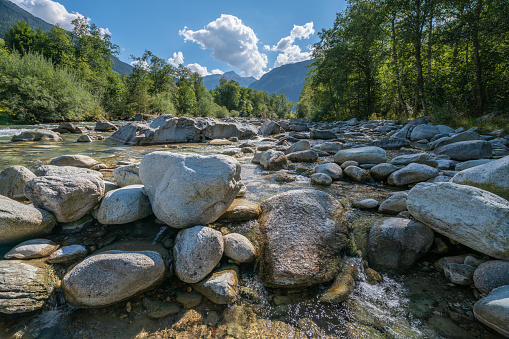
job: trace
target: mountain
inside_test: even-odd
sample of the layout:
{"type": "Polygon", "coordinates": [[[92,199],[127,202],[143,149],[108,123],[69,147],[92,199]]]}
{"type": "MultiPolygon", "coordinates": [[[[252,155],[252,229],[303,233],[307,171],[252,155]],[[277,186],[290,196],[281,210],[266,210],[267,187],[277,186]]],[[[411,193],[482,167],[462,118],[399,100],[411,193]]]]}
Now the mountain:
{"type": "Polygon", "coordinates": [[[132,66],[122,61],[118,58],[118,57],[114,56],[109,57],[114,61],[114,65],[112,66],[112,70],[119,74],[129,74],[135,68],[132,66]]]}
{"type": "Polygon", "coordinates": [[[7,0],[0,0],[0,38],[3,38],[8,31],[11,26],[17,23],[21,20],[28,22],[33,29],[39,27],[45,32],[49,31],[54,26],[34,16],[25,10],[21,8],[15,4],[7,0]]]}
{"type": "Polygon", "coordinates": [[[248,87],[252,83],[257,80],[253,77],[243,77],[237,74],[233,71],[222,74],[216,74],[210,75],[203,77],[203,82],[207,89],[208,90],[214,89],[219,83],[220,79],[224,76],[228,80],[233,80],[237,82],[242,87],[248,87]]]}
{"type": "Polygon", "coordinates": [[[265,91],[269,93],[285,94],[288,99],[296,102],[299,100],[300,94],[304,85],[304,81],[307,76],[308,69],[305,67],[310,64],[313,60],[308,60],[302,62],[280,66],[263,75],[260,79],[250,84],[249,87],[261,91],[265,91]]]}

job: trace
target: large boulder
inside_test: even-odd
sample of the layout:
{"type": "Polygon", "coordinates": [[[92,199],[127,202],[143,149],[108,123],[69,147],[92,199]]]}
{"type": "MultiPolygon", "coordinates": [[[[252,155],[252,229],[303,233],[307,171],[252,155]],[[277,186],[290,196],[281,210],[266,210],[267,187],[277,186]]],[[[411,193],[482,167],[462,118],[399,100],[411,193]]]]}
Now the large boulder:
{"type": "Polygon", "coordinates": [[[260,127],[258,133],[263,136],[269,136],[275,134],[279,134],[284,132],[284,130],[277,122],[269,120],[266,120],[260,127]]]}
{"type": "Polygon", "coordinates": [[[401,169],[394,172],[388,177],[387,181],[389,185],[402,186],[429,180],[439,175],[439,171],[435,168],[427,165],[415,163],[410,163],[410,164],[401,169]]]}
{"type": "Polygon", "coordinates": [[[88,156],[84,155],[63,155],[58,157],[51,160],[49,165],[58,166],[71,166],[83,168],[90,168],[100,163],[98,161],[88,156]]]}
{"type": "Polygon", "coordinates": [[[0,280],[1,284],[0,293],[0,313],[13,314],[32,312],[41,309],[46,301],[51,295],[55,289],[58,281],[57,277],[51,266],[38,262],[36,266],[26,262],[15,260],[2,260],[0,263],[0,280]]]}
{"type": "Polygon", "coordinates": [[[285,152],[285,154],[289,154],[295,152],[310,150],[311,148],[310,142],[307,140],[300,140],[288,148],[285,152]]]}
{"type": "Polygon", "coordinates": [[[409,191],[407,202],[407,209],[414,218],[424,223],[437,232],[446,236],[466,246],[485,254],[501,259],[509,260],[509,202],[493,193],[469,186],[443,182],[441,183],[419,183],[409,191]]]}
{"type": "Polygon", "coordinates": [[[475,271],[473,275],[473,281],[477,289],[482,293],[487,294],[494,289],[505,285],[509,285],[509,261],[499,260],[490,260],[479,265],[475,271]]]}
{"type": "Polygon", "coordinates": [[[391,164],[400,166],[403,165],[407,165],[411,163],[415,163],[424,164],[433,167],[437,167],[438,165],[437,161],[435,159],[432,155],[425,153],[418,153],[416,154],[409,154],[398,156],[394,158],[390,161],[391,164]]]}
{"type": "Polygon", "coordinates": [[[433,149],[446,145],[459,142],[477,140],[481,140],[481,138],[479,134],[474,131],[467,131],[463,132],[447,137],[443,137],[433,141],[430,144],[431,149],[433,149]]]}
{"type": "Polygon", "coordinates": [[[319,152],[325,152],[331,154],[335,154],[340,150],[342,149],[343,145],[342,143],[338,142],[323,142],[325,143],[318,144],[313,146],[312,149],[319,152]]]}
{"type": "Polygon", "coordinates": [[[315,151],[311,150],[305,150],[303,151],[299,151],[287,154],[288,161],[289,160],[295,162],[314,162],[318,159],[318,155],[315,151]]]}
{"type": "Polygon", "coordinates": [[[264,211],[260,217],[260,221],[264,243],[264,252],[261,256],[262,260],[262,280],[266,286],[291,288],[309,286],[326,282],[334,278],[338,270],[340,259],[340,252],[347,242],[347,229],[340,219],[343,212],[343,206],[329,194],[315,190],[295,190],[279,194],[267,200],[264,204],[264,211]]]}
{"type": "Polygon", "coordinates": [[[24,131],[19,134],[12,137],[11,141],[15,142],[18,141],[62,141],[62,139],[57,133],[44,129],[36,129],[32,130],[24,131]]]}
{"type": "Polygon", "coordinates": [[[73,305],[83,307],[99,307],[114,304],[153,287],[164,279],[166,272],[166,265],[160,254],[154,251],[122,251],[112,250],[90,256],[72,268],[64,277],[62,281],[62,288],[66,301],[73,305]]]}
{"type": "Polygon", "coordinates": [[[122,127],[110,137],[114,141],[120,142],[124,144],[135,145],[148,145],[172,143],[201,142],[200,141],[215,139],[228,139],[235,136],[239,139],[248,139],[257,135],[258,129],[252,125],[236,122],[225,122],[210,118],[199,118],[173,117],[170,115],[161,115],[149,123],[130,123],[122,127]]]}
{"type": "Polygon", "coordinates": [[[412,121],[408,123],[401,129],[392,135],[391,138],[397,139],[400,138],[409,138],[414,128],[419,125],[426,124],[430,121],[429,117],[424,116],[415,119],[412,121]]]}
{"type": "Polygon", "coordinates": [[[288,164],[288,159],[284,153],[280,151],[270,149],[260,154],[259,163],[267,170],[279,170],[285,168],[288,164]]]}
{"type": "Polygon", "coordinates": [[[115,190],[109,191],[104,197],[97,213],[97,219],[100,223],[105,225],[118,224],[124,224],[144,218],[152,214],[152,211],[149,199],[145,194],[144,189],[142,185],[131,185],[115,190]]]}
{"type": "Polygon", "coordinates": [[[62,134],[69,133],[78,134],[82,134],[83,132],[80,128],[71,123],[67,122],[66,122],[59,124],[59,127],[51,130],[62,134]]]}
{"type": "Polygon", "coordinates": [[[28,181],[36,177],[36,175],[26,168],[22,166],[13,166],[4,169],[0,174],[0,194],[9,198],[17,200],[26,200],[24,193],[24,187],[28,181]]]}
{"type": "Polygon", "coordinates": [[[477,320],[481,322],[506,337],[509,337],[509,286],[504,286],[493,290],[488,296],[479,300],[474,306],[473,312],[477,320]]]}
{"type": "Polygon", "coordinates": [[[193,154],[181,154],[161,151],[151,153],[145,156],[140,165],[140,177],[151,202],[153,211],[157,218],[174,228],[183,228],[188,226],[212,223],[224,214],[242,187],[240,180],[241,165],[232,157],[223,155],[205,156],[193,154]]]}
{"type": "Polygon", "coordinates": [[[342,178],[343,172],[341,168],[338,164],[334,163],[324,163],[317,165],[314,169],[315,173],[319,173],[328,175],[331,179],[336,180],[338,180],[342,178]]]}
{"type": "Polygon", "coordinates": [[[50,233],[56,224],[55,216],[44,210],[36,208],[31,205],[26,205],[2,196],[0,196],[0,244],[10,243],[46,235],[50,233]]]}
{"type": "Polygon", "coordinates": [[[341,164],[347,161],[355,161],[361,164],[373,164],[384,163],[387,159],[385,150],[379,147],[373,146],[368,146],[364,147],[354,148],[343,150],[341,150],[334,155],[334,162],[341,164]]]}
{"type": "Polygon", "coordinates": [[[410,141],[406,139],[402,138],[401,138],[396,139],[380,140],[369,143],[368,146],[374,146],[382,148],[386,150],[392,150],[399,149],[403,147],[410,147],[411,145],[410,141]]]}
{"type": "Polygon", "coordinates": [[[494,193],[506,199],[509,199],[509,156],[467,169],[460,172],[455,175],[452,180],[455,183],[465,185],[474,186],[494,193]]]}
{"type": "Polygon", "coordinates": [[[39,177],[48,176],[55,176],[59,177],[72,176],[74,177],[86,175],[93,175],[101,179],[103,178],[103,174],[97,171],[89,169],[76,167],[72,166],[62,166],[46,165],[42,165],[35,170],[34,174],[39,177]]]}
{"type": "Polygon", "coordinates": [[[384,218],[376,221],[369,233],[369,253],[370,263],[377,268],[384,269],[405,270],[413,267],[419,258],[426,254],[433,242],[434,234],[432,230],[424,224],[420,222],[401,218],[384,218]]]}
{"type": "Polygon", "coordinates": [[[118,129],[115,125],[108,121],[102,120],[98,121],[97,121],[95,126],[95,130],[101,132],[108,132],[115,131],[118,129]]]}
{"type": "Polygon", "coordinates": [[[428,124],[422,124],[417,126],[413,129],[411,133],[410,138],[412,141],[416,141],[424,139],[430,140],[432,138],[436,135],[441,133],[440,132],[439,130],[436,126],[428,124]]]}
{"type": "Polygon", "coordinates": [[[35,207],[42,208],[53,213],[59,222],[70,222],[78,220],[87,214],[97,206],[105,194],[105,186],[104,181],[93,175],[84,175],[75,177],[67,176],[61,177],[51,176],[34,178],[27,183],[25,187],[25,194],[35,207]]]}
{"type": "Polygon", "coordinates": [[[386,180],[389,175],[396,171],[400,169],[400,167],[389,163],[382,163],[373,167],[369,170],[370,174],[375,180],[379,181],[386,180]]]}
{"type": "Polygon", "coordinates": [[[337,137],[333,130],[311,130],[310,134],[310,138],[313,139],[318,139],[327,140],[334,139],[337,137]]]}
{"type": "Polygon", "coordinates": [[[480,159],[485,158],[490,158],[492,155],[492,148],[491,143],[481,140],[476,140],[472,141],[468,141],[458,142],[439,147],[432,152],[437,155],[447,155],[453,160],[463,161],[480,159]]]}
{"type": "Polygon", "coordinates": [[[9,252],[4,255],[4,258],[9,259],[23,259],[23,260],[36,258],[40,258],[48,256],[58,249],[58,245],[50,240],[44,239],[33,239],[21,243],[14,247],[9,252]]]}
{"type": "Polygon", "coordinates": [[[224,241],[222,233],[211,228],[203,226],[196,226],[179,231],[174,244],[173,251],[175,266],[175,273],[180,280],[189,283],[196,283],[203,279],[212,271],[222,258],[224,247],[224,241]]]}
{"type": "Polygon", "coordinates": [[[141,180],[139,176],[139,163],[135,163],[133,164],[121,166],[117,168],[113,171],[113,175],[116,183],[121,187],[132,185],[138,185],[142,184],[141,180]]]}

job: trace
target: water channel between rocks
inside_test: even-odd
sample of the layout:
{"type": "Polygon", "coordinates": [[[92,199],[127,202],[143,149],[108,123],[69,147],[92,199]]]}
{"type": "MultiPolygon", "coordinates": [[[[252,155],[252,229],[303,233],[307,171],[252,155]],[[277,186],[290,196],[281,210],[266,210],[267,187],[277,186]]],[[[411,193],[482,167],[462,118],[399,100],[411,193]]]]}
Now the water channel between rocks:
{"type": "MultiPolygon", "coordinates": [[[[317,296],[325,291],[331,284],[300,290],[265,289],[256,276],[256,264],[243,264],[239,282],[243,296],[235,305],[217,305],[203,298],[201,303],[190,310],[181,308],[177,314],[156,319],[148,318],[144,299],[173,300],[178,290],[184,291],[190,288],[173,277],[156,289],[109,307],[94,309],[81,309],[66,305],[59,290],[42,310],[32,315],[0,317],[0,338],[231,338],[500,338],[497,334],[489,330],[474,319],[472,309],[476,300],[468,287],[453,286],[440,273],[433,270],[432,263],[436,258],[430,254],[413,269],[403,274],[383,274],[383,282],[370,286],[364,273],[362,259],[355,259],[361,274],[354,293],[346,302],[334,304],[320,303],[317,296]],[[173,326],[181,331],[169,330],[173,326]]],[[[63,142],[10,142],[10,137],[19,131],[18,127],[0,129],[0,170],[9,166],[22,165],[32,170],[58,156],[66,154],[80,154],[87,155],[113,168],[120,162],[138,162],[148,153],[158,150],[205,154],[216,154],[232,146],[213,146],[202,144],[161,145],[147,147],[118,145],[107,140],[88,143],[76,143],[77,135],[62,135],[63,142]]],[[[361,244],[367,226],[382,214],[352,209],[351,201],[372,198],[381,202],[394,190],[383,186],[359,184],[338,180],[328,187],[312,186],[308,177],[298,176],[296,181],[289,183],[278,183],[270,179],[270,173],[250,162],[251,157],[237,158],[242,165],[242,180],[248,189],[245,199],[260,202],[274,195],[288,190],[312,187],[330,193],[345,206],[345,219],[351,232],[357,235],[361,244]]],[[[47,236],[59,243],[82,241],[98,243],[100,247],[120,241],[161,241],[169,230],[150,217],[129,225],[111,226],[93,225],[78,234],[47,236]]],[[[213,226],[244,234],[251,239],[256,238],[256,220],[242,223],[216,222],[213,226]]],[[[105,180],[112,180],[112,172],[103,172],[105,180]]],[[[0,251],[1,256],[10,248],[4,247],[0,251]]],[[[388,152],[389,158],[401,153],[388,152]]],[[[257,146],[265,144],[260,141],[253,141],[257,146]]]]}

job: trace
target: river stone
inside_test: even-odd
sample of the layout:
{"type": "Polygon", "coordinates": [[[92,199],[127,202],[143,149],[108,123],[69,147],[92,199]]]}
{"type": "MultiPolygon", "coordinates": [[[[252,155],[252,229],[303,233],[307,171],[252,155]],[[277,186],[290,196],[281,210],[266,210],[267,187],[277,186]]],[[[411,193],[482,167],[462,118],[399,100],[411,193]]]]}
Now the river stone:
{"type": "Polygon", "coordinates": [[[509,199],[509,156],[481,165],[467,169],[458,173],[453,177],[452,182],[459,184],[473,186],[489,191],[502,197],[505,199],[509,199]]]}
{"type": "Polygon", "coordinates": [[[162,318],[172,314],[177,314],[180,310],[180,306],[176,303],[164,302],[164,301],[148,298],[143,298],[143,305],[147,311],[147,317],[155,319],[162,318]]]}
{"type": "Polygon", "coordinates": [[[64,246],[60,248],[51,254],[47,260],[48,263],[57,264],[70,262],[81,258],[87,255],[88,251],[83,245],[72,245],[64,246]]]}
{"type": "Polygon", "coordinates": [[[0,263],[0,313],[10,314],[25,313],[35,311],[42,308],[45,302],[50,296],[54,290],[57,284],[57,277],[51,266],[39,262],[36,267],[28,262],[14,260],[2,260],[0,263]]]}
{"type": "Polygon", "coordinates": [[[173,248],[175,267],[175,273],[179,279],[187,283],[194,283],[198,282],[207,276],[214,268],[218,264],[222,257],[224,248],[224,243],[223,236],[220,232],[208,227],[202,226],[196,226],[179,231],[175,240],[175,244],[173,248]]]}
{"type": "Polygon", "coordinates": [[[473,277],[476,267],[470,265],[457,263],[444,263],[443,268],[445,276],[448,280],[457,285],[467,286],[473,284],[473,277]]]}
{"type": "Polygon", "coordinates": [[[214,139],[209,141],[206,143],[210,145],[217,146],[231,145],[234,143],[226,139],[214,139]]]}
{"type": "Polygon", "coordinates": [[[234,260],[241,263],[250,262],[254,260],[256,256],[256,251],[252,243],[244,236],[240,234],[236,233],[231,233],[224,236],[224,251],[225,255],[234,260]]]}
{"type": "Polygon", "coordinates": [[[417,163],[426,165],[437,168],[438,164],[438,163],[432,155],[425,153],[419,153],[417,154],[411,154],[403,155],[393,158],[390,162],[391,164],[399,166],[402,165],[407,165],[411,163],[417,163]]]}
{"type": "Polygon", "coordinates": [[[356,262],[352,259],[345,259],[340,265],[340,269],[338,274],[335,279],[332,285],[320,298],[320,302],[331,302],[338,303],[343,301],[347,299],[353,292],[355,288],[355,282],[354,277],[358,275],[358,268],[356,262]]]}
{"type": "Polygon", "coordinates": [[[408,194],[405,192],[396,192],[383,202],[381,203],[379,208],[379,212],[383,213],[392,214],[397,214],[407,210],[406,206],[408,194]]]}
{"type": "Polygon", "coordinates": [[[90,256],[72,268],[64,277],[62,281],[62,288],[66,301],[73,305],[83,307],[101,307],[116,303],[153,287],[164,279],[166,270],[164,261],[159,253],[152,251],[138,251],[128,252],[111,250],[90,256]]]}
{"type": "Polygon", "coordinates": [[[0,244],[17,242],[49,234],[52,230],[56,223],[55,217],[45,210],[36,208],[31,205],[26,205],[3,196],[0,196],[0,244]]]}
{"type": "Polygon", "coordinates": [[[343,207],[337,200],[328,194],[317,190],[294,190],[273,196],[264,203],[264,211],[260,218],[263,240],[265,244],[262,259],[262,280],[266,286],[275,287],[303,287],[322,283],[332,280],[338,271],[341,249],[347,245],[347,229],[340,219],[343,212],[343,207]]]}
{"type": "Polygon", "coordinates": [[[311,130],[310,133],[310,138],[313,139],[321,139],[323,140],[334,139],[336,138],[336,134],[333,131],[329,130],[311,130]]]}
{"type": "Polygon", "coordinates": [[[480,140],[481,139],[478,133],[477,132],[468,130],[470,131],[465,131],[451,136],[449,137],[443,137],[436,140],[430,143],[431,149],[434,149],[450,144],[466,141],[480,140]]]}
{"type": "Polygon", "coordinates": [[[135,164],[126,165],[116,168],[113,172],[114,179],[117,184],[121,187],[132,185],[141,185],[142,182],[139,176],[139,169],[140,163],[133,163],[135,164]]]}
{"type": "Polygon", "coordinates": [[[317,165],[314,169],[315,173],[322,173],[327,175],[333,180],[338,180],[342,177],[343,173],[342,169],[341,168],[338,164],[334,163],[324,163],[317,165]]]}
{"type": "Polygon", "coordinates": [[[149,199],[144,193],[144,189],[142,185],[131,185],[106,193],[100,205],[97,215],[98,222],[105,225],[122,224],[126,224],[146,217],[152,214],[152,210],[149,199]]]}
{"type": "Polygon", "coordinates": [[[323,152],[325,152],[329,154],[335,154],[342,149],[343,145],[342,143],[338,142],[323,142],[325,143],[318,144],[313,146],[312,149],[316,151],[323,152]]]}
{"type": "Polygon", "coordinates": [[[248,220],[255,219],[260,215],[261,211],[261,207],[259,203],[252,202],[244,199],[235,199],[228,209],[220,218],[220,220],[240,221],[244,221],[248,220]]]}
{"type": "Polygon", "coordinates": [[[319,185],[328,186],[330,186],[332,182],[332,178],[328,175],[323,173],[315,173],[311,175],[310,180],[311,178],[311,183],[319,185]]]}
{"type": "Polygon", "coordinates": [[[450,183],[419,183],[408,192],[407,206],[408,210],[414,218],[426,224],[437,232],[475,250],[499,259],[509,260],[509,202],[493,193],[469,186],[450,183]]]}
{"type": "Polygon", "coordinates": [[[439,171],[435,168],[427,165],[415,163],[411,163],[403,168],[398,170],[394,172],[389,176],[387,181],[389,185],[398,186],[403,186],[420,182],[429,180],[439,175],[439,171]]]}
{"type": "Polygon", "coordinates": [[[24,242],[16,246],[3,256],[7,259],[27,259],[40,258],[48,256],[58,249],[58,245],[50,240],[44,239],[33,239],[24,242]]]}
{"type": "MultiPolygon", "coordinates": [[[[275,181],[280,183],[284,183],[296,181],[296,176],[289,173],[283,170],[279,170],[270,177],[275,181]]],[[[304,171],[305,171],[308,169],[306,168],[304,171]]]]}
{"type": "Polygon", "coordinates": [[[118,129],[115,125],[108,121],[102,120],[98,121],[97,121],[95,126],[95,130],[101,132],[106,132],[115,131],[118,129]]]}
{"type": "Polygon", "coordinates": [[[52,130],[52,131],[62,133],[67,133],[80,134],[84,132],[78,127],[73,124],[68,122],[63,122],[65,123],[61,123],[57,128],[53,129],[52,130]]]}
{"type": "Polygon", "coordinates": [[[21,166],[12,166],[4,169],[0,174],[0,194],[9,198],[17,200],[26,200],[24,193],[24,187],[28,181],[36,177],[37,176],[25,167],[21,166]]]}
{"type": "Polygon", "coordinates": [[[375,222],[369,233],[369,252],[370,264],[377,268],[386,269],[405,270],[414,266],[418,259],[427,253],[433,242],[434,234],[432,230],[424,224],[420,222],[401,218],[383,218],[375,222]]]}
{"type": "Polygon", "coordinates": [[[154,152],[145,156],[140,165],[140,177],[145,186],[145,190],[151,202],[153,211],[157,218],[173,228],[183,228],[188,226],[212,223],[225,213],[235,198],[241,187],[240,176],[241,167],[238,161],[231,157],[223,155],[205,156],[193,154],[180,154],[168,152],[154,152]]]}
{"type": "Polygon", "coordinates": [[[355,161],[361,164],[373,164],[384,163],[387,159],[385,150],[379,147],[371,146],[366,147],[352,148],[351,149],[341,150],[334,155],[334,162],[341,164],[347,161],[355,161]]]}
{"type": "Polygon", "coordinates": [[[193,285],[193,288],[213,302],[217,304],[230,304],[237,298],[238,292],[238,284],[237,269],[230,266],[226,267],[214,272],[209,276],[198,283],[193,285]]]}
{"type": "Polygon", "coordinates": [[[34,206],[48,210],[54,214],[58,222],[71,222],[79,219],[88,213],[96,207],[104,196],[105,188],[104,182],[96,176],[90,175],[83,175],[74,177],[69,176],[65,177],[59,177],[51,176],[35,178],[29,181],[25,187],[25,194],[34,205],[34,206]]]}
{"type": "Polygon", "coordinates": [[[84,155],[63,155],[58,157],[51,160],[49,165],[58,166],[71,166],[83,168],[90,168],[100,163],[98,161],[88,156],[84,155]]]}
{"type": "Polygon", "coordinates": [[[378,201],[377,201],[373,199],[364,199],[360,201],[356,201],[352,202],[352,207],[356,208],[365,209],[372,209],[377,208],[379,204],[378,201]]]}
{"type": "Polygon", "coordinates": [[[493,159],[478,159],[476,160],[471,160],[463,162],[457,163],[456,164],[454,170],[457,171],[462,171],[468,169],[494,161],[493,159]]]}
{"type": "Polygon", "coordinates": [[[310,142],[307,140],[300,140],[288,148],[285,152],[287,154],[293,153],[294,152],[310,150],[311,148],[310,142]]]}
{"type": "Polygon", "coordinates": [[[12,137],[11,141],[15,142],[18,141],[62,141],[62,139],[57,133],[44,129],[33,129],[35,130],[24,131],[21,133],[12,137]]]}
{"type": "Polygon", "coordinates": [[[380,140],[373,142],[369,143],[368,146],[376,146],[382,148],[386,150],[393,150],[400,149],[403,147],[410,147],[411,145],[410,141],[406,139],[400,138],[396,139],[380,140]]]}
{"type": "Polygon", "coordinates": [[[410,137],[411,140],[414,141],[425,139],[429,140],[435,136],[435,135],[440,134],[439,130],[436,126],[428,124],[423,124],[415,127],[412,131],[410,137]]]}
{"type": "Polygon", "coordinates": [[[437,155],[448,155],[452,160],[463,161],[481,159],[486,158],[490,158],[492,155],[492,148],[491,143],[481,140],[476,140],[472,141],[468,141],[458,142],[439,147],[432,152],[437,155]]]}
{"type": "Polygon", "coordinates": [[[287,158],[291,161],[296,162],[314,162],[318,159],[318,155],[315,151],[311,150],[305,150],[303,151],[299,151],[287,154],[287,158]]]}
{"type": "Polygon", "coordinates": [[[62,177],[69,176],[74,176],[72,177],[87,175],[93,175],[101,179],[103,178],[103,174],[97,171],[89,169],[75,167],[73,166],[60,166],[46,165],[42,165],[35,170],[34,173],[37,177],[52,176],[62,177]]]}
{"type": "Polygon", "coordinates": [[[359,167],[355,166],[349,166],[344,169],[344,175],[353,180],[357,182],[366,182],[370,180],[370,178],[369,173],[365,170],[359,167]]]}
{"type": "MultiPolygon", "coordinates": [[[[283,152],[270,149],[262,153],[259,159],[259,163],[267,170],[279,170],[285,168],[288,164],[288,159],[283,152]]],[[[253,160],[254,162],[254,157],[253,160]]]]}
{"type": "Polygon", "coordinates": [[[400,169],[400,167],[387,163],[381,163],[371,168],[369,171],[371,175],[375,180],[380,181],[386,180],[389,175],[396,171],[400,169]]]}
{"type": "Polygon", "coordinates": [[[267,120],[261,125],[259,130],[258,131],[259,134],[263,136],[269,136],[275,134],[283,133],[284,129],[276,122],[275,121],[267,120]]]}
{"type": "Polygon", "coordinates": [[[509,261],[497,260],[491,260],[486,262],[485,262],[478,266],[473,275],[474,284],[478,290],[482,293],[487,294],[494,289],[505,285],[509,285],[509,261]]]}
{"type": "Polygon", "coordinates": [[[477,301],[474,307],[473,312],[476,319],[506,337],[509,337],[509,286],[504,286],[492,290],[488,296],[477,301]]]}

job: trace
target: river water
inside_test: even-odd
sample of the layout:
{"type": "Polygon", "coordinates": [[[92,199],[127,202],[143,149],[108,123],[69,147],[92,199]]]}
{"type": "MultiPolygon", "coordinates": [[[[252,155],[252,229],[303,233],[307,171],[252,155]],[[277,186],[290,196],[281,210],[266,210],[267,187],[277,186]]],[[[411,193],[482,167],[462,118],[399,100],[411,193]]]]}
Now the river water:
{"type": "MultiPolygon", "coordinates": [[[[158,319],[148,318],[143,303],[143,298],[174,300],[175,290],[188,288],[174,278],[157,289],[112,306],[98,309],[78,309],[66,304],[58,290],[42,311],[26,316],[0,316],[0,338],[197,338],[201,337],[216,338],[419,338],[497,338],[500,337],[474,320],[472,310],[475,299],[470,288],[449,285],[441,273],[432,270],[432,261],[438,259],[430,255],[413,270],[404,274],[383,274],[383,282],[371,286],[367,281],[361,258],[355,259],[361,272],[354,293],[347,301],[337,304],[320,303],[317,298],[328,286],[320,286],[302,290],[265,289],[256,276],[256,264],[241,266],[240,286],[255,294],[254,298],[243,298],[234,305],[216,305],[205,299],[193,309],[203,318],[215,311],[219,319],[219,325],[201,327],[192,322],[177,334],[167,330],[183,319],[192,316],[191,311],[183,309],[177,314],[158,319]]],[[[148,153],[158,150],[206,154],[215,154],[233,146],[212,146],[204,144],[163,145],[148,147],[133,147],[116,144],[106,140],[89,143],[76,143],[78,135],[62,135],[63,142],[10,142],[10,138],[21,131],[36,126],[12,126],[0,128],[0,169],[14,165],[23,165],[32,170],[58,156],[66,154],[85,154],[113,168],[120,162],[138,162],[148,153]]],[[[351,201],[369,198],[383,201],[392,190],[382,186],[357,184],[339,180],[329,187],[313,187],[333,194],[345,207],[345,219],[353,231],[357,231],[382,215],[350,208],[351,201]]],[[[287,190],[312,187],[308,178],[300,175],[295,182],[282,184],[271,180],[270,174],[250,162],[250,157],[238,158],[242,166],[242,179],[248,189],[245,199],[257,202],[287,190]]],[[[168,230],[152,220],[127,226],[101,228],[100,224],[92,226],[85,235],[90,237],[100,234],[101,239],[150,241],[158,240],[168,230]]],[[[231,231],[253,236],[257,228],[256,221],[234,224],[215,223],[217,228],[226,227],[231,231]]],[[[55,236],[56,241],[76,241],[72,236],[55,236]]],[[[111,172],[104,172],[105,180],[112,179],[111,172]]],[[[255,141],[255,145],[264,145],[263,141],[255,141]]],[[[107,138],[109,133],[100,133],[107,138]]]]}

